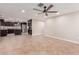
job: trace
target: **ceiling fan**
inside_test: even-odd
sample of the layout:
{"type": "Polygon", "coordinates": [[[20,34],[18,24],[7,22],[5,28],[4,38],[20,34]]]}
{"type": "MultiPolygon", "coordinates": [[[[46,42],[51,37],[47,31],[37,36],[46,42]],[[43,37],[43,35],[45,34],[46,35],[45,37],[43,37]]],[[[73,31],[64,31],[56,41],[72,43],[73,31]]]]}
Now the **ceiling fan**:
{"type": "Polygon", "coordinates": [[[32,9],[34,10],[42,12],[37,14],[41,14],[44,13],[47,17],[48,15],[48,13],[57,13],[59,11],[48,11],[53,7],[55,6],[51,4],[52,5],[47,6],[41,3],[37,5],[40,7],[44,6],[43,7],[43,10],[35,8],[32,9]]]}

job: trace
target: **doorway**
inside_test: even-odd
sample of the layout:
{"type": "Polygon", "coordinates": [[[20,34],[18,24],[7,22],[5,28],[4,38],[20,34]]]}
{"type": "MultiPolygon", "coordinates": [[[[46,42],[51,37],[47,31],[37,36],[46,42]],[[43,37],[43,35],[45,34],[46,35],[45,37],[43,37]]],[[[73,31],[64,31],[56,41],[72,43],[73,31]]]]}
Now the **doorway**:
{"type": "Polygon", "coordinates": [[[29,20],[28,21],[28,35],[32,35],[32,19],[31,19],[29,20]]]}

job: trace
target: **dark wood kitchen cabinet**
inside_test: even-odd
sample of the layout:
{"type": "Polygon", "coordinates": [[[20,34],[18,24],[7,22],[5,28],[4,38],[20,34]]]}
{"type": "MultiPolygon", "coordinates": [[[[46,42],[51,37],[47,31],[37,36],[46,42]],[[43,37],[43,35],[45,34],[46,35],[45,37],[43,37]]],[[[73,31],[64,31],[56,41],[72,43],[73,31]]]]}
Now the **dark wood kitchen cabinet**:
{"type": "Polygon", "coordinates": [[[7,30],[0,30],[0,36],[3,36],[1,37],[6,36],[7,36],[7,30]]]}
{"type": "Polygon", "coordinates": [[[15,35],[21,35],[22,33],[22,31],[20,30],[15,29],[14,32],[15,35]]]}
{"type": "Polygon", "coordinates": [[[4,19],[0,19],[0,36],[2,37],[3,36],[7,36],[7,28],[5,28],[4,19]]]}

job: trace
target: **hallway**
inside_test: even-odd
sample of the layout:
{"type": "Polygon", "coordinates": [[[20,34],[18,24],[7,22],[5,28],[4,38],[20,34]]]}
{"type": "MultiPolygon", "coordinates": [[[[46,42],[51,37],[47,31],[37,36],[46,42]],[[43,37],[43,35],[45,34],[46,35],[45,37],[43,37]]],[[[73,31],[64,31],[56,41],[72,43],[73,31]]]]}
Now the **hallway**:
{"type": "Polygon", "coordinates": [[[75,54],[79,54],[79,45],[77,44],[72,43],[60,40],[56,39],[43,36],[36,36],[30,37],[32,36],[26,36],[26,34],[22,35],[17,35],[19,36],[10,35],[6,37],[0,37],[0,54],[7,55],[5,54],[11,55],[15,55],[19,54],[24,55],[24,54],[28,55],[26,54],[39,55],[39,54],[43,55],[46,54],[44,55],[52,54],[60,55],[64,54],[62,55],[67,54],[71,54],[71,55],[75,54]]]}

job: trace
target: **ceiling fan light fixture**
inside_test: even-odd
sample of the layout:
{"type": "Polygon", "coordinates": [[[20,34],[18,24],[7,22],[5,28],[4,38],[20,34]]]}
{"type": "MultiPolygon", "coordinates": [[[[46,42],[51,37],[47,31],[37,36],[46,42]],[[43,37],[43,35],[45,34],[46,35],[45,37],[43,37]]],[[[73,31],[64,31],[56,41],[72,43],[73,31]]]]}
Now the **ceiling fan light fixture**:
{"type": "Polygon", "coordinates": [[[48,13],[54,13],[59,14],[59,12],[57,11],[50,11],[51,8],[55,6],[52,4],[51,4],[48,6],[44,5],[44,7],[42,3],[37,4],[40,6],[43,6],[43,9],[42,10],[35,8],[32,9],[38,11],[43,12],[38,14],[40,14],[44,13],[46,17],[47,15],[48,17],[48,13]]]}

